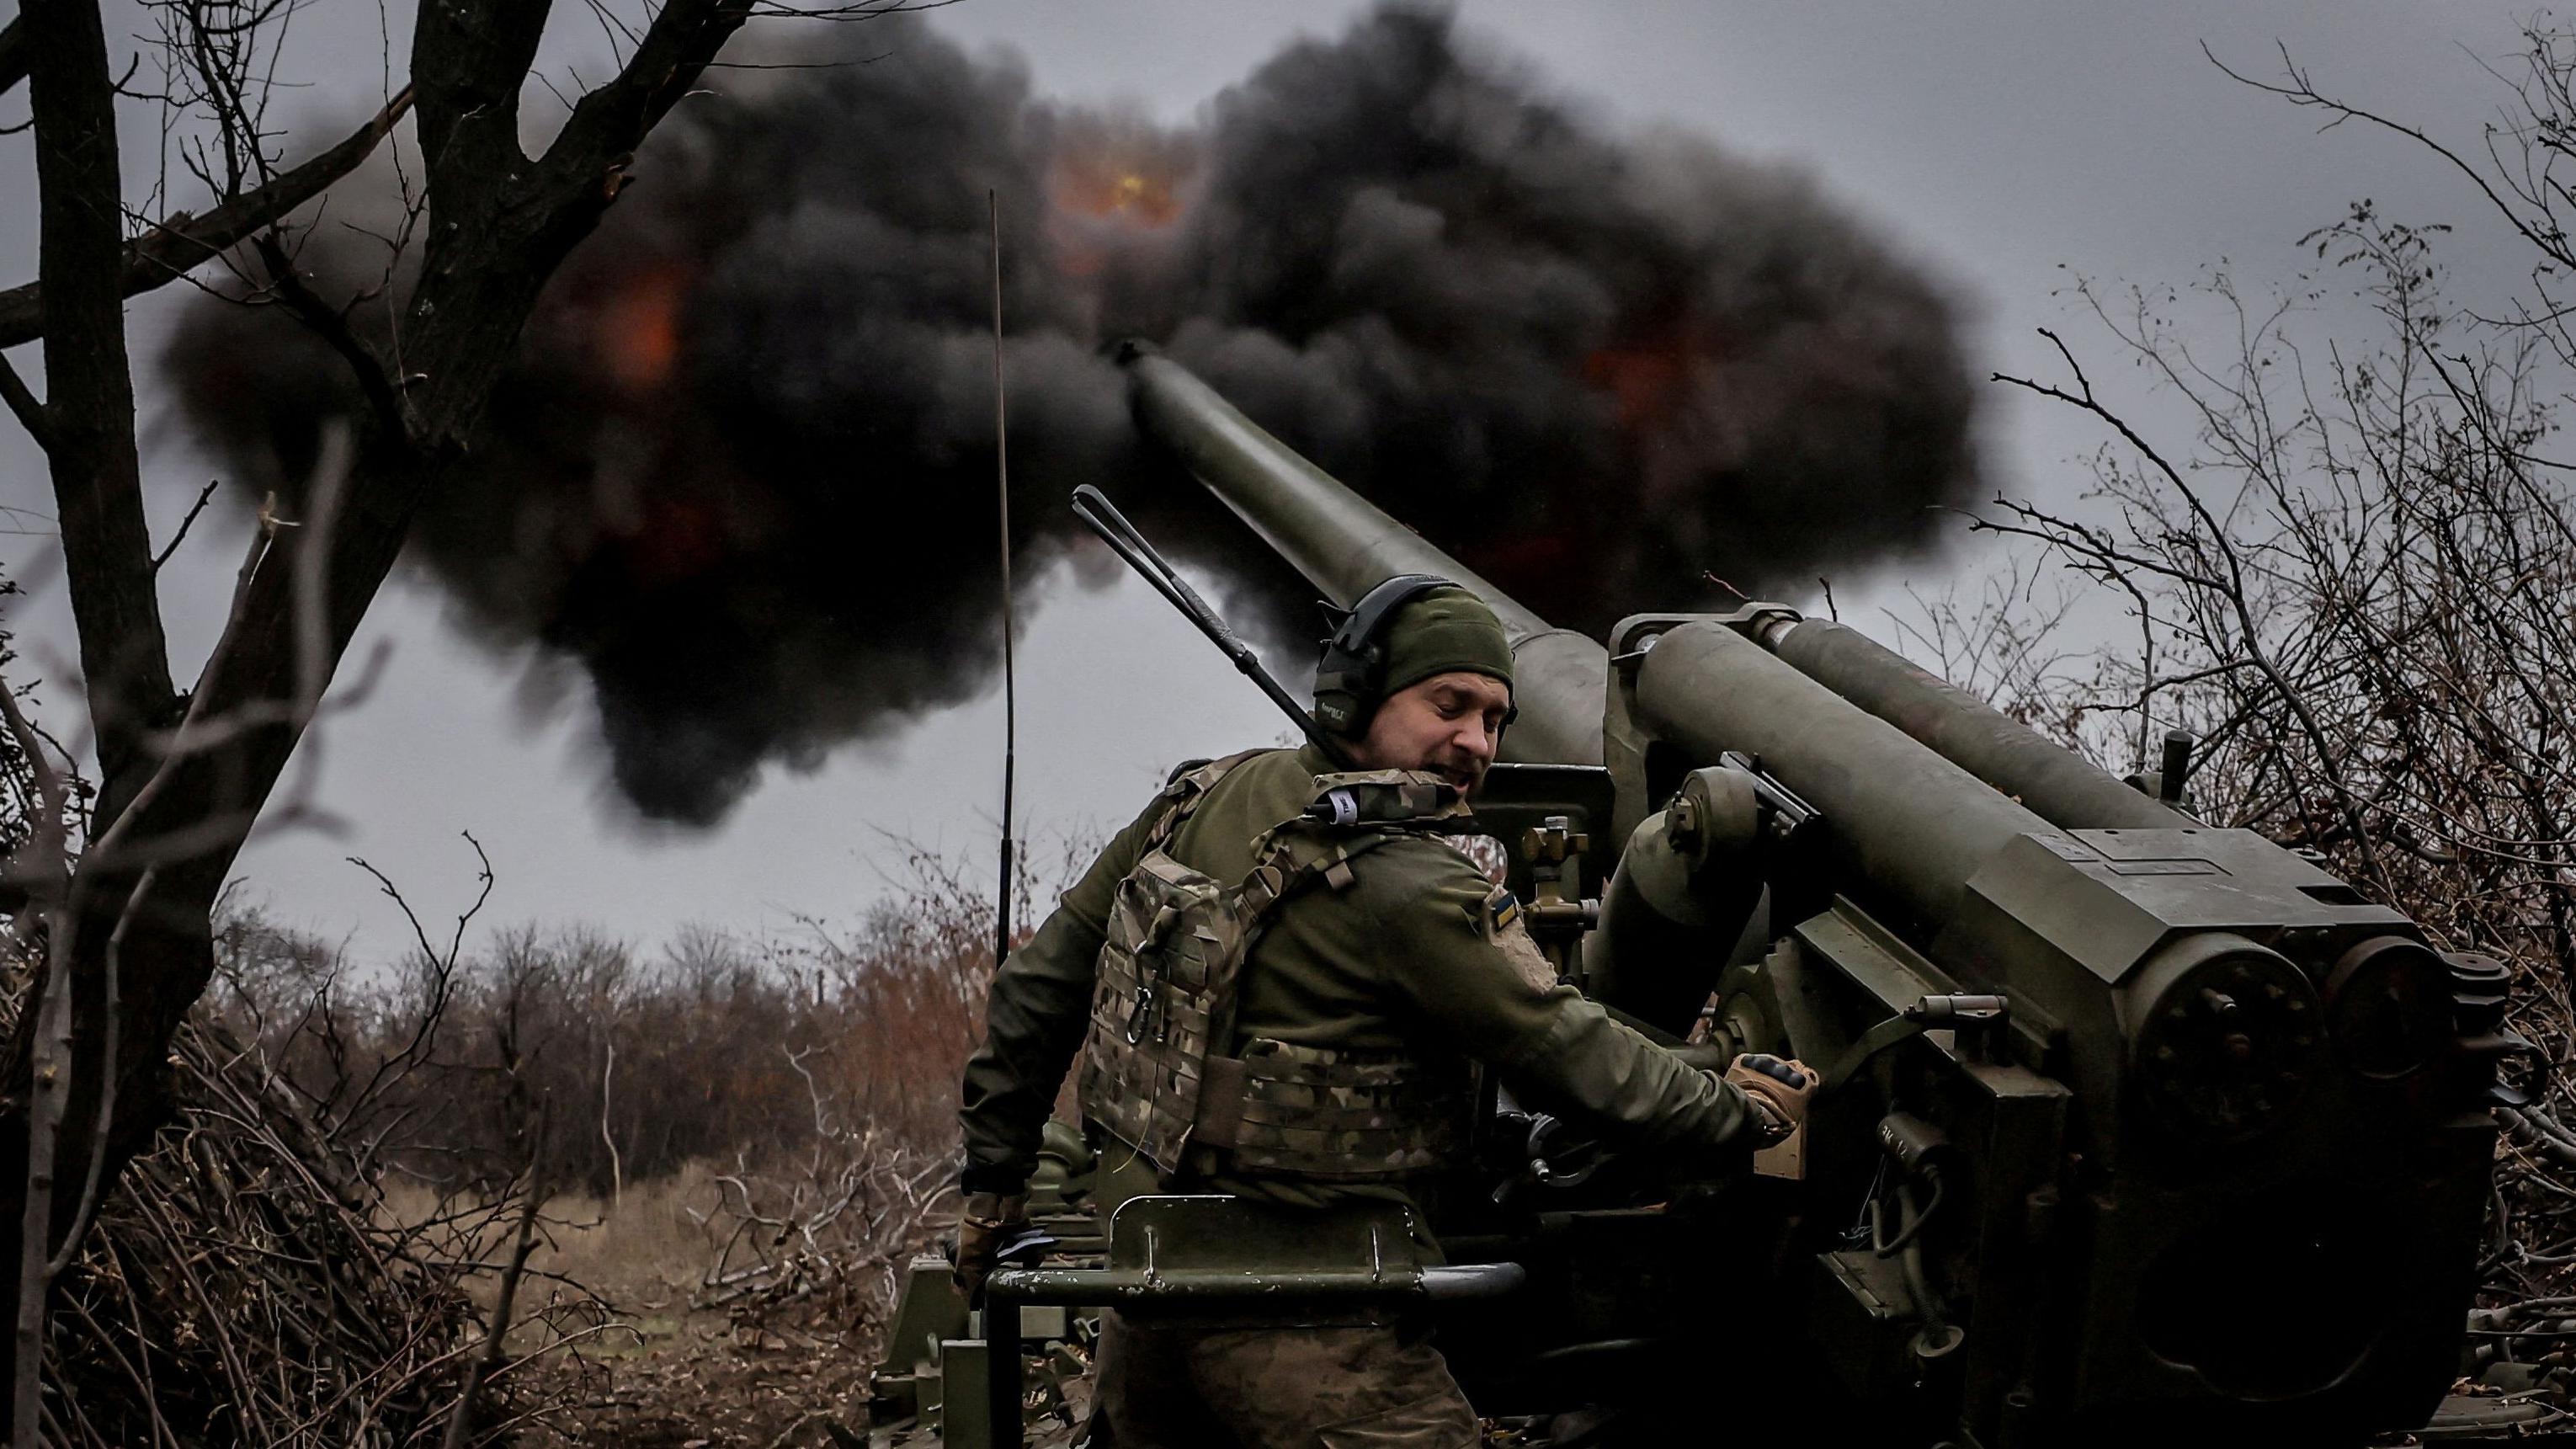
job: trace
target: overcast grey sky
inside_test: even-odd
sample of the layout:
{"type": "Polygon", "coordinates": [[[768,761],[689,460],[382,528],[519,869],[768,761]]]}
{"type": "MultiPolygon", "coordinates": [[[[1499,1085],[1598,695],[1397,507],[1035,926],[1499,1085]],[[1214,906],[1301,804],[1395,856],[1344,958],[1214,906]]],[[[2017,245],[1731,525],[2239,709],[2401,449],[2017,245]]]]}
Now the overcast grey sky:
{"type": "MultiPolygon", "coordinates": [[[[2450,255],[2467,291],[2508,286],[2511,264],[2466,187],[2406,141],[2353,126],[2319,136],[2315,118],[2229,81],[2201,57],[2202,43],[2246,69],[2277,70],[2276,39],[2331,90],[2471,144],[2502,92],[2478,67],[2512,52],[2515,7],[2372,0],[2167,0],[2145,5],[2064,4],[2062,0],[1683,0],[1584,5],[1466,0],[1463,23],[1488,45],[1531,64],[1566,98],[1612,129],[1680,127],[1748,156],[1797,164],[1952,289],[1969,308],[1975,374],[2047,368],[2036,325],[2087,335],[2057,292],[2071,269],[2105,279],[2187,284],[2223,260],[2247,284],[2286,283],[2304,259],[2294,241],[2363,196],[2397,219],[2462,223],[2450,255]]],[[[1000,712],[996,696],[930,717],[891,743],[847,746],[810,774],[775,770],[721,828],[702,834],[643,829],[603,790],[585,684],[463,640],[426,584],[405,581],[382,595],[351,659],[386,641],[390,660],[372,696],[330,722],[305,769],[344,831],[263,837],[241,859],[244,889],[284,917],[383,953],[401,942],[401,920],[343,855],[364,855],[401,881],[427,914],[450,913],[470,895],[469,828],[486,843],[500,877],[489,920],[594,923],[649,947],[682,922],[767,930],[806,913],[847,920],[880,894],[901,840],[988,859],[997,804],[1000,712]]],[[[1282,722],[1192,633],[1137,585],[1087,593],[1043,577],[1025,581],[1021,687],[1023,817],[1039,846],[1124,822],[1170,762],[1277,738],[1282,722]]],[[[947,34],[1021,54],[1042,95],[1132,104],[1179,121],[1297,35],[1333,33],[1364,7],[1350,0],[1283,6],[1180,0],[963,0],[932,19],[947,34]]],[[[39,517],[0,516],[0,559],[34,594],[10,614],[37,674],[70,657],[67,610],[48,561],[50,501],[35,450],[0,420],[0,501],[39,517]]],[[[312,0],[288,69],[311,87],[280,104],[282,115],[345,116],[380,92],[374,3],[312,0]]],[[[1991,482],[2007,492],[2072,497],[2097,434],[2070,414],[1994,389],[1984,419],[1991,482]]],[[[163,574],[178,674],[191,677],[216,625],[240,539],[236,517],[218,510],[163,574]]],[[[164,536],[209,473],[147,386],[142,409],[157,536],[164,536]]],[[[24,135],[0,139],[0,280],[33,275],[33,172],[24,135]]],[[[1838,586],[1846,606],[1940,583],[1963,565],[1957,552],[1838,586]]],[[[138,357],[147,357],[181,297],[175,287],[130,309],[138,357]]],[[[598,48],[560,14],[549,57],[575,66],[598,48]]],[[[66,686],[49,683],[44,705],[58,727],[76,719],[66,686]]],[[[127,163],[138,187],[151,151],[136,126],[127,163]]],[[[23,94],[0,104],[0,125],[24,118],[23,94]]],[[[2139,388],[2135,374],[2105,366],[2107,386],[2139,388]]],[[[36,348],[11,354],[34,377],[36,348]]]]}

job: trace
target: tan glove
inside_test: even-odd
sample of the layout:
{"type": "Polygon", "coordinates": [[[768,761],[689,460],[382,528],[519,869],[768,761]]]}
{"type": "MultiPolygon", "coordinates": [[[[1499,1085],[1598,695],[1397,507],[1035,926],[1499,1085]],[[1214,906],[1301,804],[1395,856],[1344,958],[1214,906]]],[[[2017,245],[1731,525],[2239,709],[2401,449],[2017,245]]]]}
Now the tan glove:
{"type": "Polygon", "coordinates": [[[994,1268],[996,1251],[1027,1224],[1025,1196],[980,1192],[967,1194],[958,1221],[956,1245],[952,1260],[952,1280],[969,1305],[979,1302],[985,1281],[994,1268]]]}
{"type": "Polygon", "coordinates": [[[1724,1079],[1742,1090],[1757,1119],[1755,1126],[1764,1147],[1788,1139],[1806,1119],[1809,1101],[1822,1078],[1798,1061],[1765,1054],[1747,1054],[1737,1056],[1724,1073],[1724,1079]]]}

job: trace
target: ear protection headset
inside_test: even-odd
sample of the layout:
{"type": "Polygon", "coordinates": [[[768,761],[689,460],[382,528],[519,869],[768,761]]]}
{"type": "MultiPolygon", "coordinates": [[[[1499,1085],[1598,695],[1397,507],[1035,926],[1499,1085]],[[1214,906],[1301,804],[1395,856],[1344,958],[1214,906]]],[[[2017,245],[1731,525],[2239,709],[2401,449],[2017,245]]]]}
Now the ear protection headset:
{"type": "Polygon", "coordinates": [[[1327,606],[1327,616],[1336,626],[1323,645],[1314,683],[1315,721],[1335,735],[1358,735],[1383,697],[1386,661],[1385,632],[1403,605],[1436,589],[1458,587],[1451,579],[1426,574],[1400,574],[1387,579],[1372,588],[1346,612],[1327,606]]]}

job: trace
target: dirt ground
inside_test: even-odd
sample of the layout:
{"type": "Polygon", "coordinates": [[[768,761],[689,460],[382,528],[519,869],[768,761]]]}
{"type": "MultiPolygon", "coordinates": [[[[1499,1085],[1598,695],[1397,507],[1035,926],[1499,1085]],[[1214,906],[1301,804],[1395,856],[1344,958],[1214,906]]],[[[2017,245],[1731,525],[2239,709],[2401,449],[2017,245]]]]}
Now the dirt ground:
{"type": "MultiPolygon", "coordinates": [[[[531,1257],[509,1346],[515,1363],[506,1376],[513,1407],[552,1406],[540,1421],[524,1424],[515,1442],[533,1449],[572,1445],[649,1449],[804,1449],[866,1443],[868,1384],[880,1333],[874,1281],[830,1284],[806,1298],[754,1314],[743,1305],[697,1306],[724,1227],[719,1186],[699,1169],[666,1180],[630,1186],[618,1204],[568,1197],[547,1204],[547,1243],[531,1257]]],[[[486,1261],[507,1256],[497,1242],[486,1261]]],[[[489,1307],[490,1284],[478,1293],[489,1307]]]]}
{"type": "MultiPolygon", "coordinates": [[[[811,1317],[800,1325],[745,1326],[721,1310],[688,1310],[675,1300],[656,1312],[638,1301],[630,1311],[634,1332],[600,1336],[617,1341],[586,1353],[583,1363],[554,1355],[530,1382],[545,1391],[576,1395],[579,1407],[563,1417],[562,1429],[523,1436],[526,1446],[632,1446],[636,1449],[939,1449],[936,1436],[907,1425],[871,1436],[868,1380],[878,1352],[878,1329],[872,1319],[837,1333],[811,1317]]],[[[1042,1420],[1029,1425],[1029,1449],[1062,1449],[1073,1438],[1066,1423],[1042,1420]]],[[[1084,1399],[1077,1385],[1072,1408],[1077,1415],[1084,1399]]]]}
{"type": "MultiPolygon", "coordinates": [[[[936,1435],[907,1424],[878,1429],[869,1422],[870,1385],[895,1280],[887,1271],[817,1283],[809,1294],[710,1303],[709,1272],[730,1229],[720,1181],[697,1167],[668,1179],[629,1187],[621,1203],[559,1198],[546,1208],[547,1242],[531,1259],[520,1297],[505,1398],[516,1412],[545,1411],[519,1424],[513,1443],[523,1449],[939,1449],[936,1435]]],[[[1050,1408],[1034,1411],[1026,1427],[1028,1449],[1067,1449],[1088,1406],[1088,1382],[1038,1370],[1030,1380],[1050,1408]]],[[[1508,1447],[1557,1442],[1533,1423],[1506,1421],[1487,1424],[1487,1443],[1508,1447]]],[[[496,1241],[483,1252],[484,1261],[501,1261],[508,1245],[496,1241]]],[[[392,1207],[426,1212],[427,1200],[392,1207]]],[[[903,1262],[925,1244],[911,1244],[898,1254],[903,1262]]],[[[492,1284],[479,1288],[488,1310],[492,1284]]]]}
{"type": "Polygon", "coordinates": [[[531,1377],[532,1390],[573,1395],[576,1405],[559,1420],[563,1429],[527,1435],[525,1444],[634,1446],[638,1449],[802,1449],[806,1446],[865,1443],[869,1377],[874,1346],[863,1333],[826,1334],[741,1328],[720,1311],[652,1310],[638,1303],[630,1310],[634,1333],[609,1333],[578,1362],[563,1354],[549,1356],[531,1377]]]}

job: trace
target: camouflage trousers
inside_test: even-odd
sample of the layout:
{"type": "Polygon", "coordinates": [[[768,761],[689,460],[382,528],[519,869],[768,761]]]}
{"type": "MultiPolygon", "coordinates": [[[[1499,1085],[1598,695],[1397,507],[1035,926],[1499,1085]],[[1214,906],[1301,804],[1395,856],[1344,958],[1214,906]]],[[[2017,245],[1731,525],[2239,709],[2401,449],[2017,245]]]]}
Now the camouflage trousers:
{"type": "Polygon", "coordinates": [[[1478,1420],[1436,1349],[1421,1337],[1392,1324],[1236,1327],[1199,1321],[1143,1320],[1113,1312],[1105,1316],[1098,1354],[1091,1449],[1474,1449],[1482,1443],[1478,1420]]]}

